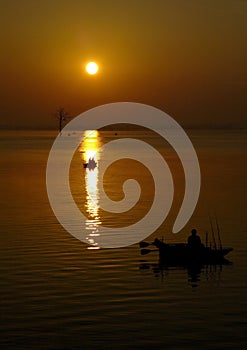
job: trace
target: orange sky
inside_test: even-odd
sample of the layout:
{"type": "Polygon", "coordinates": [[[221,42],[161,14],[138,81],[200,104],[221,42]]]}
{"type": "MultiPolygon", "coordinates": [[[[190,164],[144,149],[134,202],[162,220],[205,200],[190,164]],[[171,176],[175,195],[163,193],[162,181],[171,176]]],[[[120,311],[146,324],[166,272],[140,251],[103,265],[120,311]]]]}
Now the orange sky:
{"type": "Polygon", "coordinates": [[[91,107],[110,102],[127,101],[135,101],[150,104],[164,110],[184,126],[207,126],[214,127],[229,125],[237,127],[246,125],[247,47],[247,2],[243,0],[220,0],[216,1],[192,0],[165,0],[89,1],[77,0],[65,1],[1,0],[1,107],[0,127],[19,128],[57,128],[56,122],[50,115],[60,104],[75,116],[91,107]],[[100,73],[95,77],[85,75],[82,67],[90,59],[96,60],[100,66],[100,73]]]}

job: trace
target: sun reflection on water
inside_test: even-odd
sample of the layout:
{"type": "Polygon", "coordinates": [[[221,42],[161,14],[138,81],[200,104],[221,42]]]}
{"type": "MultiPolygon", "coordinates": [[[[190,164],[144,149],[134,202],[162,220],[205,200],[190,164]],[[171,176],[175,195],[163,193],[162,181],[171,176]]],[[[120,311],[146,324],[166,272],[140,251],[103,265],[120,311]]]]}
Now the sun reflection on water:
{"type": "Polygon", "coordinates": [[[84,139],[81,145],[80,150],[83,162],[85,175],[85,182],[86,196],[85,207],[89,218],[86,221],[86,229],[88,232],[86,239],[88,240],[89,245],[88,249],[99,249],[98,243],[94,239],[100,235],[98,227],[101,223],[99,212],[100,205],[99,204],[98,172],[99,150],[100,145],[99,138],[99,132],[96,130],[86,130],[84,133],[84,139]]]}

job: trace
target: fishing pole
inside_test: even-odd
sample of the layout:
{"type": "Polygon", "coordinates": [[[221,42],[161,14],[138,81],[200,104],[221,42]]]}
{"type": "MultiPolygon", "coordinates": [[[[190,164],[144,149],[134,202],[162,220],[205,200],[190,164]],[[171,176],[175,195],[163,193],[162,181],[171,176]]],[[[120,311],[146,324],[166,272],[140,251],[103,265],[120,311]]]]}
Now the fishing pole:
{"type": "Polygon", "coordinates": [[[216,244],[214,231],[213,226],[212,220],[210,216],[209,217],[211,227],[212,235],[214,246],[215,251],[217,248],[216,244]]]}
{"type": "Polygon", "coordinates": [[[220,231],[217,218],[215,214],[215,219],[217,230],[219,244],[221,251],[222,249],[222,243],[220,235],[220,231]]]}

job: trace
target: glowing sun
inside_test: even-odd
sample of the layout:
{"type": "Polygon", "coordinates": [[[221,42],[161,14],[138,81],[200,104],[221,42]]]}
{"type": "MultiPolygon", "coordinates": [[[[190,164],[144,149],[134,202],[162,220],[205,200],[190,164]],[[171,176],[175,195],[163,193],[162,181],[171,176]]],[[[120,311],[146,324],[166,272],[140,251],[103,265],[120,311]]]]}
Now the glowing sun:
{"type": "Polygon", "coordinates": [[[91,75],[93,75],[97,73],[99,68],[98,69],[98,65],[94,62],[90,62],[86,64],[86,72],[91,75]]]}

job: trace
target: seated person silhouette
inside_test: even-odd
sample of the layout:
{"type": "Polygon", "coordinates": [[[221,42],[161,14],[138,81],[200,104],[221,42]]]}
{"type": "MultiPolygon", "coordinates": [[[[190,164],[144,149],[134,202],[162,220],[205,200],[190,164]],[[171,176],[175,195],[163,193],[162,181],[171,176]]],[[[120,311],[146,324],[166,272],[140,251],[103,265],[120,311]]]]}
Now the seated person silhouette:
{"type": "Polygon", "coordinates": [[[200,249],[202,247],[201,240],[199,236],[197,236],[197,232],[196,229],[192,229],[191,234],[188,238],[188,247],[194,250],[200,249]]]}

